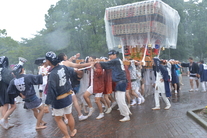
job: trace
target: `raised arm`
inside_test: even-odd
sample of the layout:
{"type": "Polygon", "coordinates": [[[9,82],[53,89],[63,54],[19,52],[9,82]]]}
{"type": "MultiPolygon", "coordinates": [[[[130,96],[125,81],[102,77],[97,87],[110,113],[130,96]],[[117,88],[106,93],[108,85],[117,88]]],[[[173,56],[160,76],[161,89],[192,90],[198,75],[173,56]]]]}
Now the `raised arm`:
{"type": "Polygon", "coordinates": [[[63,64],[64,65],[68,67],[79,68],[83,68],[91,65],[91,63],[88,63],[78,64],[68,61],[64,61],[63,64]]]}

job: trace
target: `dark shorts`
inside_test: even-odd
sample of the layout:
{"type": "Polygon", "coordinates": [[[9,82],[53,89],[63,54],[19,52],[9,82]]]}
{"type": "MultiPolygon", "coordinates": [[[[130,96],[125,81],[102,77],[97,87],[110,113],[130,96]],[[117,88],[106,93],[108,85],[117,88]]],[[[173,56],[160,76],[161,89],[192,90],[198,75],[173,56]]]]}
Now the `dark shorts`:
{"type": "Polygon", "coordinates": [[[14,95],[10,95],[6,93],[5,96],[5,97],[4,101],[5,99],[4,104],[14,104],[15,102],[14,98],[15,99],[16,98],[12,96],[14,95]]]}
{"type": "Polygon", "coordinates": [[[29,109],[31,109],[39,107],[41,105],[42,101],[35,95],[35,96],[32,101],[25,101],[25,106],[29,109]]]}
{"type": "Polygon", "coordinates": [[[8,97],[3,104],[3,102],[0,103],[0,106],[3,106],[5,104],[14,104],[15,102],[14,98],[12,98],[8,97]]]}

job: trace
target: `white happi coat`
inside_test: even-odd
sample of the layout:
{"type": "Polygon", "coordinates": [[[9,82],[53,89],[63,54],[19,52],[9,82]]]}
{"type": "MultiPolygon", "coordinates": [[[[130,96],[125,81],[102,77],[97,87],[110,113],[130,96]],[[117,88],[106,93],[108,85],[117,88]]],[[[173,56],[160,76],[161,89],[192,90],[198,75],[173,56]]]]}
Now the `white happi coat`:
{"type": "Polygon", "coordinates": [[[158,93],[165,93],[165,88],[164,81],[162,82],[160,81],[163,77],[161,73],[162,72],[156,72],[156,76],[155,87],[155,92],[158,93]]]}

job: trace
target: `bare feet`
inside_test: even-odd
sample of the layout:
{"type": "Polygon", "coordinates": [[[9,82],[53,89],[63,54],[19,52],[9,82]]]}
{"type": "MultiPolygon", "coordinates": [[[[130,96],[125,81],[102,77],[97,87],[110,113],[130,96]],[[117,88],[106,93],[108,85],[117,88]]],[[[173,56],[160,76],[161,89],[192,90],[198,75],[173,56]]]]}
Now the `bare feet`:
{"type": "Polygon", "coordinates": [[[42,126],[46,126],[47,123],[43,121],[41,123],[42,126]]]}
{"type": "Polygon", "coordinates": [[[75,136],[77,132],[77,129],[74,129],[71,133],[71,137],[75,136]]]}
{"type": "Polygon", "coordinates": [[[62,137],[63,138],[71,138],[69,137],[64,137],[66,136],[62,137]]]}
{"type": "Polygon", "coordinates": [[[40,127],[36,127],[36,130],[44,129],[48,126],[38,126],[40,127]]]}

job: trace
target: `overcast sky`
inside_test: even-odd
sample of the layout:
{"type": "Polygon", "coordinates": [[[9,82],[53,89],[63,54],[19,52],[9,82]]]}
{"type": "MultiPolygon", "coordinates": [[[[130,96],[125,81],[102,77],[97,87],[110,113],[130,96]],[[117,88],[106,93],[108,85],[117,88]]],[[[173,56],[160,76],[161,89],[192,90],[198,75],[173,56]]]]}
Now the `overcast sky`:
{"type": "Polygon", "coordinates": [[[0,0],[0,29],[6,29],[7,31],[7,36],[11,36],[14,40],[21,41],[21,38],[32,38],[34,34],[38,34],[36,33],[45,27],[44,15],[47,14],[47,11],[53,3],[54,6],[59,0],[0,0]]]}
{"type": "Polygon", "coordinates": [[[7,31],[7,36],[11,36],[14,40],[21,41],[21,38],[32,38],[35,33],[36,35],[38,30],[39,32],[42,28],[46,28],[45,27],[44,15],[47,14],[47,11],[53,3],[54,6],[59,0],[0,0],[0,29],[6,29],[7,31]]]}

